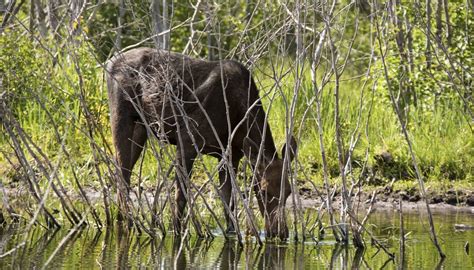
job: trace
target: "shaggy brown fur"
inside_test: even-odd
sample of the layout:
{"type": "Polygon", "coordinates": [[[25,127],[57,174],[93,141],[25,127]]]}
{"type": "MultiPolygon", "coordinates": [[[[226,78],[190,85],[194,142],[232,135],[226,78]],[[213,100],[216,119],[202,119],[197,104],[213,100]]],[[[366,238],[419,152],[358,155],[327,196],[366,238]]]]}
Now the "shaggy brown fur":
{"type": "MultiPolygon", "coordinates": [[[[180,233],[183,214],[186,203],[186,193],[194,160],[199,153],[210,155],[219,159],[225,157],[228,162],[220,171],[221,195],[226,205],[226,220],[231,231],[234,227],[234,222],[229,215],[232,189],[231,180],[231,170],[236,171],[241,158],[246,155],[256,169],[258,182],[255,186],[260,209],[265,217],[267,235],[285,238],[289,235],[282,213],[285,201],[291,192],[286,174],[282,178],[283,161],[278,156],[269,126],[265,119],[265,113],[260,100],[256,86],[248,70],[238,62],[227,60],[211,62],[195,59],[179,54],[147,48],[137,48],[116,56],[108,62],[106,70],[112,132],[117,161],[127,188],[120,191],[127,192],[132,169],[140,155],[148,136],[153,135],[160,139],[177,146],[176,163],[176,202],[174,224],[176,233],[180,233]],[[259,160],[256,158],[261,146],[262,151],[259,160]],[[281,187],[285,188],[280,196],[281,187]]],[[[292,137],[291,154],[296,150],[296,143],[292,137]]]]}

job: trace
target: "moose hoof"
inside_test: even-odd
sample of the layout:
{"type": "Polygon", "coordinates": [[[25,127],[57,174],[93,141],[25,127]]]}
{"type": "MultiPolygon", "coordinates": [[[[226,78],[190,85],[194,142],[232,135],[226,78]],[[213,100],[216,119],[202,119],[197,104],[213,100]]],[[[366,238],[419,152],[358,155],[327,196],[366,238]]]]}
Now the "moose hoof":
{"type": "Polygon", "coordinates": [[[182,229],[181,222],[177,220],[176,219],[173,223],[174,230],[174,234],[177,236],[180,236],[182,233],[182,229]]]}
{"type": "Polygon", "coordinates": [[[235,235],[236,233],[236,231],[233,225],[229,225],[225,231],[225,234],[228,235],[235,235]]]}
{"type": "Polygon", "coordinates": [[[124,227],[132,228],[134,223],[132,218],[127,217],[123,215],[123,214],[119,212],[117,216],[117,221],[119,226],[124,227]]]}
{"type": "Polygon", "coordinates": [[[289,234],[288,229],[284,228],[280,230],[270,231],[272,230],[267,230],[266,233],[266,238],[269,239],[275,239],[277,238],[283,241],[287,240],[289,238],[289,234]]]}

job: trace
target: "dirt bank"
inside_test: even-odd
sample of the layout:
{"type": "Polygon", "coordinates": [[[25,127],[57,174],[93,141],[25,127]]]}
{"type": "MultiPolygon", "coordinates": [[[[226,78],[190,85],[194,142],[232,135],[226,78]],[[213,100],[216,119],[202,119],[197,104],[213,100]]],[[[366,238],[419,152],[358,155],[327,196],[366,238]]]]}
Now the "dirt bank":
{"type": "MultiPolygon", "coordinates": [[[[399,209],[399,200],[402,199],[402,210],[405,212],[426,212],[426,206],[425,201],[421,199],[420,192],[416,190],[402,191],[394,191],[380,188],[371,192],[361,191],[352,197],[352,203],[354,208],[368,209],[372,203],[375,211],[390,211],[399,209]]],[[[453,190],[449,190],[445,192],[428,192],[427,196],[430,208],[433,213],[455,212],[470,213],[474,214],[474,192],[470,191],[453,190]]],[[[317,194],[314,190],[304,189],[300,189],[301,207],[319,209],[326,197],[324,194],[317,194]]],[[[341,204],[342,198],[340,193],[336,192],[332,200],[333,207],[339,209],[341,204]]],[[[293,204],[290,196],[287,202],[289,207],[293,204]]]]}
{"type": "MultiPolygon", "coordinates": [[[[414,190],[406,191],[392,191],[385,188],[380,188],[371,192],[361,191],[352,196],[352,201],[353,207],[362,210],[367,210],[373,203],[373,209],[377,211],[393,211],[399,209],[399,200],[402,199],[403,212],[426,212],[426,207],[425,202],[421,198],[418,191],[414,190]],[[374,199],[371,198],[375,195],[374,199]]],[[[474,191],[449,190],[445,192],[429,192],[427,195],[430,207],[433,213],[458,212],[474,214],[474,191]]],[[[299,204],[304,208],[311,208],[317,210],[324,206],[325,194],[318,193],[313,189],[300,188],[299,193],[299,204]]],[[[5,185],[4,190],[12,203],[17,205],[23,196],[29,196],[26,188],[19,186],[14,187],[9,185],[5,185]]],[[[102,195],[100,191],[95,188],[89,187],[83,189],[91,203],[102,203],[102,195]]],[[[336,191],[333,197],[332,204],[335,209],[340,209],[342,195],[336,191]]],[[[153,189],[142,190],[142,198],[148,198],[149,201],[153,200],[154,193],[153,189]]],[[[72,200],[82,200],[77,191],[70,191],[68,194],[72,200]]],[[[293,202],[293,198],[291,194],[287,201],[288,208],[292,208],[293,202]]],[[[137,202],[136,192],[132,192],[131,197],[133,201],[137,202]]],[[[208,189],[205,193],[210,193],[214,194],[216,193],[208,189]]],[[[112,199],[115,199],[115,195],[112,195],[112,199]]]]}

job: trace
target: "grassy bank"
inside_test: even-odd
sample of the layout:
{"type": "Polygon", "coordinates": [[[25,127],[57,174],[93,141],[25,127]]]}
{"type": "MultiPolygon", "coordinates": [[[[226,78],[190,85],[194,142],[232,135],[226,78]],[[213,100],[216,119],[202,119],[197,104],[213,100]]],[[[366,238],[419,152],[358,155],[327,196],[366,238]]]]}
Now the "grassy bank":
{"type": "MultiPolygon", "coordinates": [[[[348,73],[340,81],[340,114],[344,147],[347,152],[352,141],[358,138],[352,157],[352,163],[355,177],[366,177],[369,185],[385,185],[394,179],[406,182],[415,178],[412,162],[398,120],[388,97],[388,93],[383,79],[376,76],[379,70],[373,70],[369,76],[348,73]],[[367,164],[366,173],[360,171],[367,164]]],[[[407,107],[408,113],[407,126],[414,149],[415,154],[425,178],[433,183],[433,187],[456,185],[472,188],[474,173],[474,136],[462,104],[454,102],[441,105],[433,110],[423,105],[407,107]]],[[[294,134],[300,137],[299,158],[303,169],[315,183],[321,183],[321,150],[318,137],[316,104],[314,98],[315,92],[311,80],[308,62],[303,74],[296,104],[295,125],[294,134]]],[[[285,142],[285,122],[295,89],[295,74],[290,74],[281,79],[281,89],[275,89],[275,81],[258,73],[257,77],[261,78],[261,92],[266,93],[264,100],[269,112],[270,124],[280,146],[285,142]],[[280,92],[271,104],[273,92],[280,92]]],[[[323,90],[321,100],[321,114],[323,126],[323,142],[327,152],[329,169],[332,178],[337,179],[339,172],[335,139],[334,108],[334,83],[330,82],[323,90]]],[[[287,67],[290,71],[292,59],[288,59],[287,67]]]]}

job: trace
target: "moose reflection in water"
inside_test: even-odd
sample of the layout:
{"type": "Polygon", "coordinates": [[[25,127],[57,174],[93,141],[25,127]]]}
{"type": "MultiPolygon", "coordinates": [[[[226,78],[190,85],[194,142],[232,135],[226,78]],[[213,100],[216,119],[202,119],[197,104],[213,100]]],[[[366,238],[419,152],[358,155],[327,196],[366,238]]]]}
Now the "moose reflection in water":
{"type": "Polygon", "coordinates": [[[442,237],[450,240],[442,242],[448,259],[440,262],[435,249],[426,230],[426,223],[420,222],[424,217],[417,214],[404,215],[405,231],[409,234],[404,255],[397,252],[399,243],[398,212],[375,212],[368,221],[374,228],[374,234],[392,250],[396,252],[395,259],[390,259],[388,255],[372,245],[367,245],[366,249],[356,249],[351,245],[340,245],[329,236],[319,242],[307,241],[300,243],[289,242],[283,243],[266,242],[261,247],[252,237],[241,246],[238,240],[231,238],[227,240],[221,236],[203,240],[193,236],[187,237],[178,237],[152,238],[120,226],[102,232],[95,229],[48,231],[38,226],[27,232],[23,226],[0,226],[0,268],[17,269],[35,269],[43,267],[49,269],[62,268],[66,269],[119,268],[139,268],[144,267],[170,269],[220,268],[227,269],[245,268],[292,269],[393,269],[397,268],[430,269],[440,268],[453,269],[472,269],[474,265],[474,257],[464,249],[466,243],[474,244],[474,230],[457,231],[454,225],[472,223],[472,214],[442,214],[434,215],[435,220],[440,226],[439,232],[442,237]]]}
{"type": "MultiPolygon", "coordinates": [[[[307,247],[303,245],[297,246],[268,243],[262,246],[248,241],[245,245],[240,245],[237,240],[218,238],[212,241],[194,238],[183,241],[181,237],[173,238],[155,239],[144,237],[139,237],[135,232],[119,227],[104,232],[81,230],[75,232],[72,237],[64,238],[68,234],[67,230],[53,231],[33,230],[29,236],[27,242],[6,258],[0,258],[1,265],[7,267],[32,269],[44,267],[53,268],[109,268],[123,269],[145,267],[172,269],[210,268],[215,269],[235,269],[244,267],[262,269],[301,269],[309,265],[316,260],[321,260],[326,266],[337,265],[350,253],[340,253],[341,247],[334,248],[331,256],[325,256],[317,246],[307,247]],[[312,257],[308,257],[309,253],[312,257]]],[[[3,231],[2,235],[6,237],[18,237],[14,230],[7,232],[3,231]]],[[[4,244],[10,241],[2,239],[4,244]]]]}
{"type": "MultiPolygon", "coordinates": [[[[108,62],[106,70],[112,132],[118,166],[121,166],[121,176],[118,185],[120,194],[118,199],[121,213],[130,216],[127,204],[131,172],[149,136],[156,136],[159,140],[176,146],[175,170],[176,202],[173,213],[175,233],[182,232],[183,213],[188,199],[189,181],[194,161],[199,154],[206,154],[219,159],[220,196],[224,204],[227,232],[234,232],[239,224],[232,214],[234,205],[231,198],[239,196],[233,188],[235,177],[239,162],[244,155],[249,159],[257,178],[252,185],[256,195],[260,211],[264,217],[266,236],[286,239],[288,235],[284,207],[291,190],[284,164],[285,156],[289,160],[293,160],[296,149],[296,141],[291,137],[289,147],[284,146],[280,159],[278,155],[269,125],[254,81],[249,71],[238,62],[227,60],[213,62],[195,59],[179,54],[147,48],[137,48],[115,56],[108,62]]],[[[254,235],[259,233],[254,228],[254,235]]]]}
{"type": "MultiPolygon", "coordinates": [[[[269,242],[262,246],[249,242],[241,246],[238,241],[231,239],[223,241],[209,241],[198,238],[191,241],[182,242],[180,238],[166,239],[159,241],[149,241],[144,245],[136,242],[126,230],[116,235],[116,243],[120,243],[116,246],[117,262],[117,269],[129,268],[137,263],[137,256],[148,253],[139,249],[151,250],[147,261],[145,256],[139,265],[156,267],[168,269],[187,269],[200,268],[223,269],[237,269],[241,268],[254,269],[304,269],[311,265],[315,266],[314,262],[319,260],[319,265],[329,269],[351,268],[356,269],[363,265],[370,269],[369,263],[364,260],[364,249],[351,250],[348,246],[337,244],[330,248],[330,252],[325,255],[320,246],[290,245],[279,245],[269,242]]],[[[384,265],[394,261],[387,259],[384,265]]]]}
{"type": "MultiPolygon", "coordinates": [[[[302,269],[314,266],[323,266],[330,269],[338,269],[342,267],[357,268],[362,264],[368,266],[372,264],[363,260],[364,250],[353,251],[349,246],[337,245],[295,245],[291,244],[279,245],[269,242],[261,246],[254,242],[246,242],[243,246],[235,239],[226,240],[221,237],[211,241],[200,238],[192,238],[184,241],[180,238],[167,237],[163,239],[154,239],[146,237],[139,237],[135,232],[119,227],[104,232],[83,230],[76,231],[70,238],[63,238],[69,233],[65,230],[52,232],[39,229],[32,231],[24,245],[19,247],[16,251],[5,258],[0,258],[1,265],[12,268],[21,268],[32,269],[44,267],[51,268],[83,268],[122,269],[146,267],[170,269],[192,269],[196,268],[229,269],[249,268],[254,269],[302,269]]],[[[18,237],[14,230],[7,232],[2,232],[5,237],[18,237]]]]}
{"type": "Polygon", "coordinates": [[[149,241],[146,247],[134,242],[133,237],[124,231],[126,234],[116,234],[117,239],[116,242],[120,244],[116,246],[117,262],[117,269],[129,268],[133,265],[137,265],[136,256],[142,253],[139,249],[141,248],[150,250],[150,255],[147,260],[141,261],[142,266],[150,266],[168,269],[170,268],[179,269],[207,268],[220,269],[237,269],[243,267],[262,269],[285,269],[285,266],[293,266],[289,269],[296,269],[304,267],[304,257],[302,251],[297,249],[293,251],[301,253],[299,255],[291,256],[293,260],[289,260],[286,255],[288,247],[284,246],[279,246],[268,243],[262,247],[255,243],[248,243],[243,246],[236,240],[231,239],[223,241],[208,241],[201,238],[196,238],[190,241],[181,242],[182,238],[166,239],[162,241],[149,241]]]}

